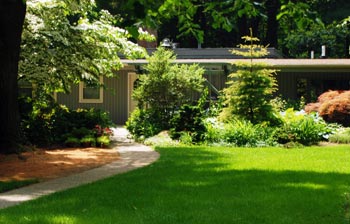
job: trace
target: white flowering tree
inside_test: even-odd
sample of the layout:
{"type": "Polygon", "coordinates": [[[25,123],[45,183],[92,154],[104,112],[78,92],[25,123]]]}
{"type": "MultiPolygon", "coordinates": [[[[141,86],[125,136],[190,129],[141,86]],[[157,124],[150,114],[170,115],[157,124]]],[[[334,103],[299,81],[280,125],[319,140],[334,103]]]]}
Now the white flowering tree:
{"type": "MultiPolygon", "coordinates": [[[[24,80],[34,84],[37,88],[37,96],[43,93],[50,93],[54,91],[68,92],[71,84],[82,80],[97,84],[99,75],[114,76],[113,71],[119,69],[122,65],[117,54],[123,54],[129,58],[142,57],[146,54],[144,50],[132,42],[128,41],[129,35],[125,30],[116,27],[116,20],[106,11],[97,12],[94,0],[0,0],[0,97],[2,104],[0,108],[0,153],[10,153],[18,151],[19,125],[19,119],[17,93],[18,89],[17,80],[24,80]]],[[[152,38],[147,34],[140,30],[139,38],[152,38]]]]}
{"type": "MultiPolygon", "coordinates": [[[[81,81],[89,82],[91,84],[97,84],[101,75],[109,77],[115,75],[114,71],[120,69],[122,65],[118,54],[122,54],[129,58],[143,57],[147,56],[145,50],[127,39],[130,37],[126,30],[116,27],[116,19],[106,11],[97,12],[95,4],[93,0],[81,0],[79,5],[73,0],[27,0],[27,11],[22,38],[21,54],[19,65],[19,78],[34,84],[41,93],[49,93],[55,91],[60,92],[69,92],[71,84],[81,81]]],[[[151,39],[153,38],[140,30],[141,38],[151,39]]]]}

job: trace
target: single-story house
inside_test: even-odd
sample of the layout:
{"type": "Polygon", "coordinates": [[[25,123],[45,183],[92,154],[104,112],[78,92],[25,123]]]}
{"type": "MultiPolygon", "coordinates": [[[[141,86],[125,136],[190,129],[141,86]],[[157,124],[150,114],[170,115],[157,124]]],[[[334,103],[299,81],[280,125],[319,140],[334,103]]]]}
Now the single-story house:
{"type": "MultiPolygon", "coordinates": [[[[330,89],[349,89],[350,85],[350,59],[285,59],[281,58],[277,51],[271,47],[269,57],[262,59],[254,59],[254,61],[262,61],[271,65],[277,70],[278,94],[285,98],[293,99],[297,99],[303,96],[309,101],[313,100],[321,93],[330,89]]],[[[124,66],[118,73],[118,78],[101,78],[106,88],[95,89],[86,86],[82,83],[73,87],[70,94],[58,93],[56,97],[58,103],[63,104],[72,109],[93,107],[102,109],[109,112],[112,119],[116,124],[124,124],[135,107],[137,103],[132,99],[132,95],[134,84],[147,61],[143,59],[133,60],[122,59],[124,66]]],[[[233,55],[229,52],[230,48],[194,49],[184,49],[179,48],[173,49],[177,57],[175,63],[179,63],[190,64],[195,63],[204,67],[206,71],[204,76],[207,78],[211,96],[215,98],[219,92],[224,88],[229,74],[236,69],[233,63],[239,60],[246,60],[233,55]]],[[[156,49],[149,49],[150,53],[156,49]]]]}

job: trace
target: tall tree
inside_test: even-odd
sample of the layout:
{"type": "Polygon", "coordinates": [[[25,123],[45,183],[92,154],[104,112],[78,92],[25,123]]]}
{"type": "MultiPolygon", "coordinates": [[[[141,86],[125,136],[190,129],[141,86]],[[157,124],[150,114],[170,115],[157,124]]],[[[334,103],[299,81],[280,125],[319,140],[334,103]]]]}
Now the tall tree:
{"type": "Polygon", "coordinates": [[[24,0],[2,0],[0,3],[0,99],[1,103],[0,110],[0,153],[7,153],[16,152],[19,133],[19,117],[17,97],[18,93],[17,79],[18,71],[18,64],[19,58],[22,29],[26,11],[26,5],[24,0]]]}

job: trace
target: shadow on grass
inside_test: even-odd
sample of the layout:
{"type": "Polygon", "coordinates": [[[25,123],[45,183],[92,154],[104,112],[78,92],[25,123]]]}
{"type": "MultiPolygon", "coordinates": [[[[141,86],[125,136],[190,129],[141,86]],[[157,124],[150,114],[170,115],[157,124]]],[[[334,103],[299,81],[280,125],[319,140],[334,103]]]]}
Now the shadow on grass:
{"type": "Polygon", "coordinates": [[[254,223],[279,224],[284,223],[313,224],[350,223],[347,214],[347,202],[344,193],[349,192],[350,184],[350,175],[346,173],[319,172],[304,170],[295,171],[291,170],[251,169],[235,169],[235,158],[231,154],[205,148],[160,148],[161,159],[148,167],[81,187],[56,194],[12,208],[0,211],[0,223],[133,223],[226,223],[254,223]],[[228,163],[226,157],[233,157],[228,163]]]}

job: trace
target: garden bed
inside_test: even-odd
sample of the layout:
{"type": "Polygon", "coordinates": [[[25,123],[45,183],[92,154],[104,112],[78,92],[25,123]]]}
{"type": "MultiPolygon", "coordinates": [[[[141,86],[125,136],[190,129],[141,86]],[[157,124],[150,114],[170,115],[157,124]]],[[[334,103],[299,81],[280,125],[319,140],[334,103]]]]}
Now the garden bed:
{"type": "Polygon", "coordinates": [[[11,155],[0,155],[0,181],[3,182],[7,181],[35,179],[42,181],[59,177],[66,176],[73,173],[77,173],[104,165],[110,163],[119,159],[119,155],[117,151],[113,149],[91,148],[67,148],[63,149],[57,149],[51,150],[40,149],[30,152],[26,152],[19,155],[15,154],[11,155]]]}

